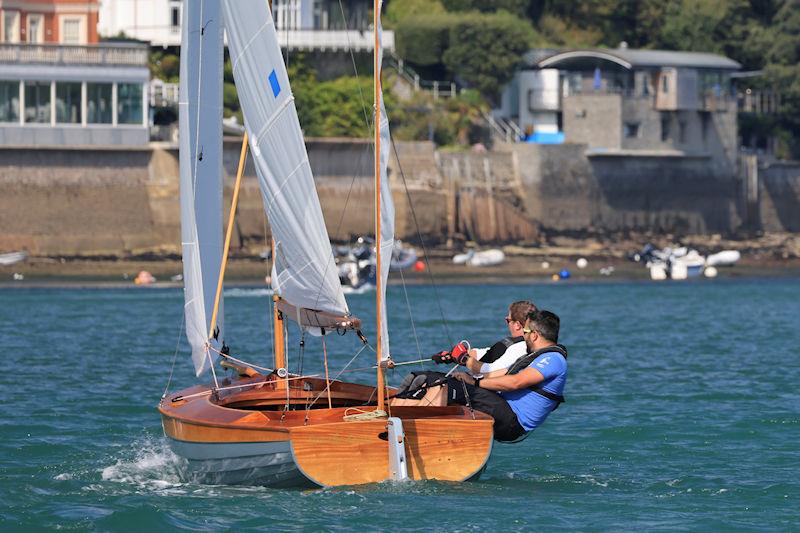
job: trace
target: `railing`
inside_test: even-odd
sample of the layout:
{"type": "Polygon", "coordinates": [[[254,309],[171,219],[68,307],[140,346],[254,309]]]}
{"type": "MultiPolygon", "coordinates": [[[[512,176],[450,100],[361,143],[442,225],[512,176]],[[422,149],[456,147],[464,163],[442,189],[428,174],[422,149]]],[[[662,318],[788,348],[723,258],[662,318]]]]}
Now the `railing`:
{"type": "MultiPolygon", "coordinates": [[[[283,48],[288,48],[292,50],[338,50],[371,51],[374,47],[374,37],[371,31],[361,32],[357,30],[277,30],[278,44],[283,48]]],[[[386,30],[382,34],[381,44],[384,49],[389,51],[394,50],[395,44],[394,32],[386,30]]]]}
{"type": "Polygon", "coordinates": [[[494,118],[491,114],[482,111],[482,115],[490,129],[495,140],[502,142],[511,143],[518,142],[524,137],[524,133],[515,122],[506,118],[494,118]]]}
{"type": "Polygon", "coordinates": [[[2,43],[0,47],[0,63],[29,64],[86,65],[107,65],[148,66],[149,49],[146,45],[132,44],[98,45],[90,46],[43,44],[14,44],[2,43]]]}
{"type": "Polygon", "coordinates": [[[457,84],[453,81],[436,81],[422,80],[420,76],[412,69],[405,64],[404,60],[393,53],[389,53],[384,60],[387,64],[392,66],[404,80],[412,86],[414,91],[424,90],[432,93],[434,100],[441,98],[454,97],[458,95],[458,89],[457,84]]]}
{"type": "Polygon", "coordinates": [[[781,94],[775,91],[769,90],[753,90],[748,88],[736,94],[738,111],[743,113],[764,114],[777,114],[781,105],[781,94]]]}
{"type": "Polygon", "coordinates": [[[175,83],[169,83],[157,78],[150,80],[149,88],[150,102],[151,107],[164,107],[177,106],[179,101],[179,84],[175,83]]]}

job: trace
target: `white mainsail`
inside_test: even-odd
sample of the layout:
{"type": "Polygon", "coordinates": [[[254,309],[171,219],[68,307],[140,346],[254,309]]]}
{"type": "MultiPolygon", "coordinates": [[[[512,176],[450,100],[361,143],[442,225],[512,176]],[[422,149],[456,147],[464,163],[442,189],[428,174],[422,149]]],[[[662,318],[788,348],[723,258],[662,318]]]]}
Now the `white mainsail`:
{"type": "MultiPolygon", "coordinates": [[[[377,248],[376,253],[380,254],[381,264],[381,293],[381,358],[385,360],[390,358],[390,354],[388,330],[388,320],[386,308],[386,288],[394,243],[394,237],[395,213],[388,176],[388,161],[392,149],[388,118],[381,89],[379,96],[380,100],[380,152],[381,220],[381,234],[378,240],[380,244],[377,248]]],[[[378,36],[378,55],[379,69],[376,75],[380,76],[382,69],[383,50],[382,45],[382,27],[381,21],[382,2],[378,2],[378,24],[377,28],[378,36]]]]}
{"type": "Polygon", "coordinates": [[[230,54],[240,102],[245,118],[245,125],[276,250],[272,280],[272,287],[281,297],[294,306],[344,315],[348,312],[314,182],[287,74],[272,18],[266,0],[222,0],[230,54]]]}
{"type": "MultiPolygon", "coordinates": [[[[222,104],[223,30],[219,0],[184,1],[183,9],[180,72],[179,124],[180,130],[180,182],[181,228],[184,278],[186,334],[192,349],[192,358],[197,376],[208,370],[210,363],[207,346],[216,290],[222,257],[222,104]]],[[[220,299],[217,325],[219,331],[218,342],[222,341],[223,322],[222,303],[220,299]]]]}

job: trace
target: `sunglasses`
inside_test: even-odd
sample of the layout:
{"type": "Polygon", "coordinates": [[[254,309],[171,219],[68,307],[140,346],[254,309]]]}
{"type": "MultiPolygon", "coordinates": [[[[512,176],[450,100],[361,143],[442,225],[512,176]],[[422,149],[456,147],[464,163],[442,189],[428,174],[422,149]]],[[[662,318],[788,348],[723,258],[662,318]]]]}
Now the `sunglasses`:
{"type": "Polygon", "coordinates": [[[536,332],[536,330],[526,327],[522,329],[522,333],[525,334],[529,334],[535,332],[536,332]]]}
{"type": "Polygon", "coordinates": [[[512,318],[506,317],[505,318],[505,322],[508,324],[514,321],[512,318]]]}

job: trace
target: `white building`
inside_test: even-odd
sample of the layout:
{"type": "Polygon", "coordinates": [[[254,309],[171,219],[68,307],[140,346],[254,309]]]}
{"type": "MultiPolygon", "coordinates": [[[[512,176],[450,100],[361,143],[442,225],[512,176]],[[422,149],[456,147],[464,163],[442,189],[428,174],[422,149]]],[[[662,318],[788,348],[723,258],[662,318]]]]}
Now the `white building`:
{"type": "Polygon", "coordinates": [[[107,44],[90,46],[37,44],[15,44],[1,43],[0,48],[0,146],[140,146],[148,143],[148,47],[140,44],[107,44]]]}
{"type": "MultiPolygon", "coordinates": [[[[372,0],[333,0],[273,0],[273,12],[281,46],[295,50],[361,51],[372,50],[373,46],[370,11],[372,7],[372,0]]],[[[150,42],[154,46],[179,46],[181,34],[181,0],[101,0],[98,33],[104,37],[112,37],[123,33],[128,37],[150,42]]],[[[384,49],[394,50],[394,32],[384,30],[382,38],[384,49]]]]}

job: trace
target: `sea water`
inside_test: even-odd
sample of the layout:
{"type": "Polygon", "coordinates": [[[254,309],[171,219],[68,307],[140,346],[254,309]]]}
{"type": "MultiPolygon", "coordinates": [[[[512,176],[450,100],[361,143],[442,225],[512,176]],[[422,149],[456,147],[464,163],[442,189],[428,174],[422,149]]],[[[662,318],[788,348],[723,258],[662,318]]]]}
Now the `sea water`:
{"type": "MultiPolygon", "coordinates": [[[[181,482],[181,461],[167,449],[156,408],[171,374],[170,391],[196,383],[182,329],[182,292],[178,289],[0,289],[0,328],[4,369],[1,375],[0,434],[0,530],[77,529],[148,531],[174,529],[355,530],[541,530],[547,528],[602,530],[660,529],[669,530],[794,529],[800,527],[800,282],[796,280],[701,280],[685,283],[640,283],[414,286],[389,288],[392,354],[397,362],[418,360],[464,338],[483,346],[505,335],[504,313],[508,302],[529,298],[562,317],[562,338],[570,350],[567,402],[522,444],[496,445],[485,475],[473,483],[417,482],[292,491],[253,487],[208,486],[181,482]]],[[[271,364],[268,290],[239,288],[225,293],[225,338],[236,356],[267,366],[271,364]]],[[[335,375],[361,347],[351,334],[325,338],[335,375]]],[[[374,293],[349,296],[351,310],[365,320],[365,334],[373,336],[374,293]]],[[[366,348],[341,376],[369,383],[374,354],[366,348]]],[[[306,374],[322,371],[320,340],[308,339],[301,363],[306,374]]],[[[291,330],[289,361],[293,371],[301,365],[298,336],[291,330]]],[[[394,385],[419,365],[408,365],[389,374],[394,385]]]]}

